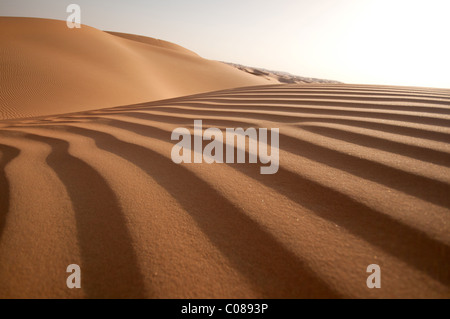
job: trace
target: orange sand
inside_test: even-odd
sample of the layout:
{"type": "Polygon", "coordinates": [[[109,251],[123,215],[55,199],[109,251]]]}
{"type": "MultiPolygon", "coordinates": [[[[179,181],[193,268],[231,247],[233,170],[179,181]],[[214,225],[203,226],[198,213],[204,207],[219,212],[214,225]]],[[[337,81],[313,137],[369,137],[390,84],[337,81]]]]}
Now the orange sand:
{"type": "Polygon", "coordinates": [[[238,70],[222,63],[204,59],[192,52],[174,44],[159,40],[123,34],[113,35],[85,25],[78,29],[69,29],[64,21],[30,18],[20,18],[0,17],[0,81],[1,85],[0,106],[0,119],[58,114],[123,105],[234,87],[263,84],[276,83],[238,70]]]}
{"type": "Polygon", "coordinates": [[[1,18],[1,41],[10,41],[2,50],[1,95],[1,115],[0,137],[0,297],[125,298],[325,298],[450,297],[450,90],[341,84],[267,85],[238,88],[262,80],[227,66],[203,59],[184,49],[150,40],[131,41],[84,26],[67,42],[62,22],[1,18]],[[280,128],[280,169],[276,175],[259,175],[260,164],[174,164],[171,160],[171,131],[178,126],[192,129],[194,119],[203,119],[203,127],[253,127],[280,128]],[[66,288],[66,266],[75,263],[82,269],[82,290],[66,288]],[[382,289],[366,288],[368,264],[380,264],[382,272],[382,289]],[[130,105],[139,101],[192,93],[200,94],[130,105]],[[14,25],[22,36],[3,33],[5,25],[14,25]],[[40,115],[29,119],[10,118],[40,115]],[[125,105],[101,110],[108,105],[125,105]]]}

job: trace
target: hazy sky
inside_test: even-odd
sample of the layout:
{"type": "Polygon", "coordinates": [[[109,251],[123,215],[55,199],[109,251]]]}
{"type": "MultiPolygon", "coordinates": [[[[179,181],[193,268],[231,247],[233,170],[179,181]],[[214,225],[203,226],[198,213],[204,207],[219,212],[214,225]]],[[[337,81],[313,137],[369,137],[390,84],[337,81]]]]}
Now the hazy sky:
{"type": "Polygon", "coordinates": [[[66,8],[68,4],[75,3],[81,5],[81,22],[100,29],[145,35],[170,41],[192,50],[206,58],[289,72],[298,75],[338,80],[348,83],[361,83],[411,85],[450,88],[450,0],[444,0],[224,0],[162,0],[158,1],[144,0],[41,0],[0,0],[0,15],[51,18],[65,20],[68,15],[66,8]]]}

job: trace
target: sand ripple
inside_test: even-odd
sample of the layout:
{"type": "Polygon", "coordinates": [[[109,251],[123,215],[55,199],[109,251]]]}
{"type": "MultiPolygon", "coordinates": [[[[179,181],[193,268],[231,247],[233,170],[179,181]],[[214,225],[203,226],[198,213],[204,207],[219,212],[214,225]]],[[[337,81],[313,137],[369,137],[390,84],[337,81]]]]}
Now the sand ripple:
{"type": "Polygon", "coordinates": [[[268,85],[225,90],[166,100],[72,114],[0,122],[0,297],[203,297],[242,298],[391,297],[450,297],[450,90],[337,84],[308,85],[268,85]],[[170,158],[172,129],[180,126],[192,128],[194,119],[203,119],[203,127],[280,127],[280,169],[276,175],[259,175],[259,164],[174,164],[170,158]],[[65,287],[65,266],[78,263],[82,270],[82,289],[70,290],[65,287]],[[366,286],[368,264],[380,264],[382,272],[382,289],[370,290],[366,286]]]}

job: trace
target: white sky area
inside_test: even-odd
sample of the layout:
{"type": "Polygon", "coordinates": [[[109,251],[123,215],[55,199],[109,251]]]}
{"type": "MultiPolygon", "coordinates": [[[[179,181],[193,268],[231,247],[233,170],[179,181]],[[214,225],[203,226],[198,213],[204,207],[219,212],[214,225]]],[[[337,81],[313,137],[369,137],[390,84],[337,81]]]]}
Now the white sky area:
{"type": "Polygon", "coordinates": [[[403,85],[450,88],[450,0],[291,0],[162,0],[158,1],[140,0],[121,1],[117,0],[0,0],[0,16],[26,16],[65,20],[69,14],[65,10],[68,4],[75,3],[81,6],[81,23],[100,29],[138,34],[162,39],[176,43],[196,52],[205,58],[288,72],[298,75],[336,80],[348,83],[403,85]]]}

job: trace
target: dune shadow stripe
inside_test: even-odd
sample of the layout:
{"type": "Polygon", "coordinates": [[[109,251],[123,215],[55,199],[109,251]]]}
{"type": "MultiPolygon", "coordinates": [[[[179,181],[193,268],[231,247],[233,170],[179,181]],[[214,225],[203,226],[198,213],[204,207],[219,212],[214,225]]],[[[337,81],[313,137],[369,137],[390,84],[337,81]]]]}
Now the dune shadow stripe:
{"type": "Polygon", "coordinates": [[[295,107],[299,103],[293,103],[293,107],[287,107],[280,105],[268,105],[266,101],[261,101],[260,104],[253,105],[245,104],[222,104],[210,105],[211,102],[206,100],[202,103],[196,102],[181,102],[152,107],[152,110],[162,111],[170,113],[198,115],[205,115],[245,117],[250,117],[256,119],[286,122],[295,122],[303,118],[292,114],[271,114],[254,112],[254,110],[261,111],[267,111],[286,112],[308,115],[339,116],[348,116],[362,119],[385,120],[394,120],[402,122],[440,126],[446,128],[450,126],[450,119],[417,115],[393,113],[373,112],[356,110],[324,109],[320,109],[312,107],[295,107]],[[190,107],[196,109],[186,109],[182,107],[190,107]],[[218,109],[211,109],[214,107],[218,109]],[[228,110],[234,110],[234,112],[228,110]]]}
{"type": "Polygon", "coordinates": [[[252,99],[257,101],[266,100],[272,101],[276,100],[276,104],[293,101],[318,103],[319,105],[323,102],[330,106],[339,106],[368,108],[375,109],[402,110],[408,110],[418,112],[445,114],[450,114],[450,94],[447,100],[428,98],[411,98],[404,96],[398,96],[378,94],[377,95],[359,94],[355,96],[351,94],[343,95],[346,93],[338,94],[328,94],[321,92],[310,93],[300,92],[296,93],[290,92],[262,92],[258,95],[252,94],[238,93],[230,95],[208,95],[190,98],[189,101],[199,101],[211,99],[221,101],[244,99],[246,101],[252,99]],[[428,106],[411,106],[410,103],[415,103],[428,104],[428,106]],[[399,104],[387,104],[393,102],[399,104]]]}
{"type": "Polygon", "coordinates": [[[338,151],[290,136],[284,135],[279,140],[283,139],[283,149],[293,154],[308,158],[314,161],[349,173],[403,192],[445,208],[450,208],[450,186],[446,183],[427,177],[405,171],[368,159],[358,157],[338,151]]]}
{"type": "Polygon", "coordinates": [[[1,155],[0,160],[0,240],[1,240],[10,206],[10,185],[7,177],[5,171],[6,166],[15,158],[20,154],[20,150],[14,147],[8,146],[9,145],[0,144],[0,151],[1,155]]]}
{"type": "MultiPolygon", "coordinates": [[[[450,259],[450,247],[444,243],[431,238],[426,234],[367,206],[334,189],[303,177],[280,167],[278,173],[273,175],[261,175],[259,171],[259,165],[243,164],[227,164],[238,170],[257,181],[271,188],[302,206],[308,208],[318,216],[335,223],[371,244],[402,260],[446,285],[450,285],[450,273],[447,266],[450,259]]],[[[108,124],[134,133],[159,139],[163,141],[169,141],[170,137],[168,132],[154,127],[111,119],[108,124]]],[[[285,145],[280,138],[280,148],[283,149],[285,145]]],[[[83,131],[77,131],[80,135],[83,131]]]]}
{"type": "MultiPolygon", "coordinates": [[[[445,166],[450,166],[450,154],[440,151],[403,143],[381,138],[347,131],[341,129],[318,126],[311,124],[299,124],[298,127],[305,130],[331,138],[336,138],[351,143],[382,150],[389,152],[432,163],[445,166]]],[[[135,118],[145,120],[159,121],[162,123],[166,123],[184,125],[192,125],[193,119],[189,118],[178,117],[167,115],[153,114],[133,111],[125,113],[127,117],[135,118]]],[[[209,126],[213,125],[227,127],[240,127],[245,128],[257,126],[256,123],[238,121],[216,118],[209,118],[203,121],[209,126]]],[[[107,115],[114,115],[110,113],[107,115]]],[[[325,123],[327,121],[320,121],[325,123]]]]}
{"type": "MultiPolygon", "coordinates": [[[[154,151],[138,145],[122,141],[109,134],[79,127],[68,127],[67,131],[94,139],[97,146],[139,166],[160,185],[166,189],[192,217],[201,229],[230,262],[232,266],[246,277],[262,297],[289,298],[339,297],[338,293],[334,291],[329,287],[318,277],[293,253],[280,243],[265,229],[246,215],[242,210],[235,206],[226,198],[198,176],[182,166],[174,164],[170,159],[154,151]]],[[[164,140],[170,140],[170,133],[159,131],[164,134],[164,140]]]]}
{"type": "MultiPolygon", "coordinates": [[[[433,141],[448,143],[450,142],[450,134],[442,133],[440,132],[423,129],[383,123],[379,122],[359,121],[359,120],[323,118],[317,117],[307,117],[298,122],[316,122],[328,124],[337,124],[346,125],[354,127],[358,127],[364,129],[368,129],[405,136],[409,138],[412,137],[426,139],[433,141]]],[[[299,124],[295,126],[301,128],[305,124],[299,124]]]]}
{"type": "MultiPolygon", "coordinates": [[[[319,145],[284,134],[280,132],[280,140],[283,144],[282,149],[296,155],[302,156],[331,167],[345,171],[349,173],[384,185],[398,190],[432,203],[446,208],[450,208],[450,185],[440,181],[416,174],[410,173],[369,159],[361,158],[319,145]]],[[[153,120],[153,116],[149,114],[137,112],[132,112],[134,113],[125,115],[131,118],[138,118],[142,119],[153,120]]],[[[148,134],[152,133],[161,136],[157,129],[148,126],[144,126],[148,134]]],[[[443,161],[447,164],[446,154],[440,154],[439,163],[443,161]]],[[[411,148],[403,148],[411,154],[411,148]]],[[[426,156],[429,160],[429,156],[434,155],[431,152],[426,156]]],[[[121,121],[111,122],[120,125],[121,121]]],[[[170,137],[163,136],[170,142],[170,137]]],[[[372,145],[366,143],[366,147],[372,145]]],[[[422,159],[425,155],[419,155],[422,159]]],[[[220,120],[223,122],[230,120],[220,120]]],[[[208,118],[207,123],[211,122],[208,118]]]]}
{"type": "Polygon", "coordinates": [[[106,182],[98,172],[85,162],[73,156],[68,152],[69,143],[64,140],[32,134],[25,134],[26,138],[50,145],[52,151],[46,159],[47,163],[55,172],[66,188],[71,200],[75,212],[77,236],[80,247],[81,261],[80,266],[82,274],[82,287],[88,298],[137,298],[145,296],[145,288],[134,251],[131,237],[127,228],[125,219],[121,211],[117,198],[106,182]]]}
{"type": "Polygon", "coordinates": [[[413,145],[398,142],[382,138],[348,131],[336,128],[325,127],[313,125],[301,125],[300,127],[305,130],[330,138],[338,139],[350,143],[372,148],[374,148],[396,154],[405,156],[426,162],[444,166],[450,167],[450,154],[448,153],[413,145]]]}
{"type": "MultiPolygon", "coordinates": [[[[239,96],[234,96],[234,95],[227,98],[211,98],[207,96],[194,99],[189,99],[189,102],[196,103],[208,102],[209,103],[216,103],[219,105],[241,105],[244,103],[248,106],[257,105],[264,103],[265,105],[270,104],[277,106],[293,105],[302,108],[306,106],[328,107],[335,108],[343,107],[349,110],[356,109],[367,109],[381,111],[404,111],[424,113],[444,115],[450,115],[449,102],[433,101],[424,101],[434,105],[432,106],[414,106],[408,105],[408,101],[404,99],[402,102],[406,104],[401,105],[397,104],[390,105],[388,104],[374,103],[369,99],[357,99],[357,101],[349,101],[354,99],[352,98],[344,98],[348,101],[340,101],[336,99],[332,101],[327,101],[326,98],[319,96],[312,96],[308,98],[299,96],[291,98],[283,96],[275,98],[273,96],[264,98],[264,96],[258,97],[258,99],[239,99],[239,96]],[[437,107],[438,103],[448,107],[437,107]]],[[[173,103],[166,105],[181,105],[187,101],[182,101],[173,103]]],[[[392,102],[388,98],[386,102],[392,102]]],[[[416,101],[410,101],[413,103],[416,101]]]]}
{"type": "Polygon", "coordinates": [[[259,174],[259,169],[246,164],[230,164],[236,169],[244,173],[250,177],[272,188],[302,206],[312,211],[320,217],[335,223],[358,237],[396,257],[401,259],[410,265],[426,273],[446,285],[450,285],[450,273],[447,266],[450,259],[450,247],[444,243],[431,238],[425,233],[401,222],[383,213],[373,209],[330,187],[325,186],[284,169],[280,167],[278,173],[272,176],[259,174]]]}
{"type": "MultiPolygon", "coordinates": [[[[298,123],[309,122],[332,123],[352,126],[364,129],[371,129],[405,136],[425,139],[447,143],[450,141],[450,135],[442,132],[432,131],[426,129],[409,127],[379,122],[374,122],[355,119],[325,118],[307,115],[300,117],[292,116],[293,120],[288,120],[284,117],[281,119],[271,115],[264,117],[264,114],[260,114],[256,117],[251,116],[246,117],[253,120],[262,119],[274,121],[279,119],[281,123],[298,123]]],[[[169,114],[172,113],[177,113],[178,115],[189,114],[191,110],[189,110],[174,112],[167,108],[156,107],[148,108],[143,107],[139,109],[126,110],[128,112],[119,112],[115,110],[98,112],[94,115],[123,115],[132,116],[132,114],[139,114],[139,116],[135,115],[133,116],[138,117],[145,118],[144,114],[150,119],[166,116],[172,118],[172,120],[166,122],[173,123],[184,123],[193,120],[189,118],[184,119],[179,116],[177,120],[174,116],[148,113],[143,113],[142,111],[163,111],[169,114]]],[[[235,112],[230,112],[229,114],[223,116],[241,118],[242,114],[240,115],[235,112]]],[[[193,114],[202,116],[207,114],[197,114],[193,114]]],[[[296,126],[301,128],[302,123],[296,126]]],[[[207,121],[211,120],[210,116],[207,121]]]]}

